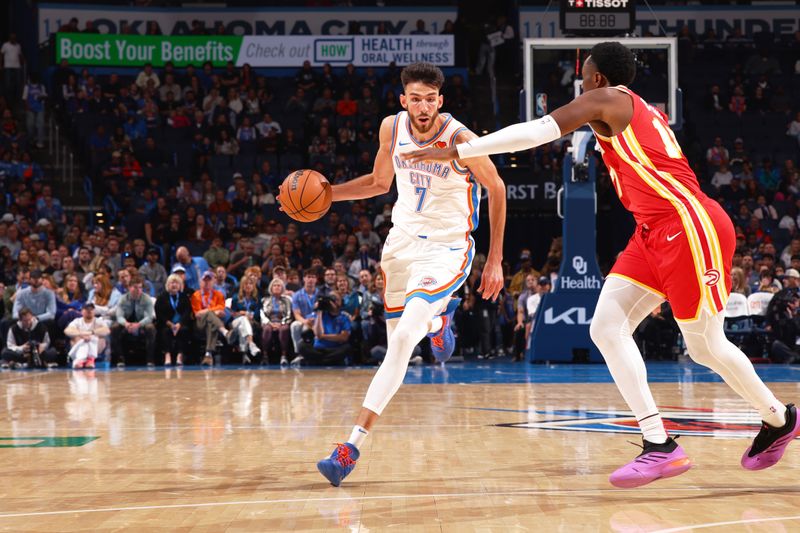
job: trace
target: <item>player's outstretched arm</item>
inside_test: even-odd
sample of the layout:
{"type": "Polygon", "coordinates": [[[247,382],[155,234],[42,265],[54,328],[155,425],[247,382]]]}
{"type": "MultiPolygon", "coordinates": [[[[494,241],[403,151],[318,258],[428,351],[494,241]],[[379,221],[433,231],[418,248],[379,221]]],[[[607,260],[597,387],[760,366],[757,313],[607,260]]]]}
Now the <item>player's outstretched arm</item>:
{"type": "MultiPolygon", "coordinates": [[[[504,279],[502,267],[504,234],[506,218],[506,192],[504,183],[492,161],[488,157],[484,156],[467,160],[466,165],[473,174],[482,187],[486,188],[488,194],[490,231],[490,245],[486,263],[482,273],[481,285],[478,290],[486,300],[495,300],[504,286],[504,279]]],[[[472,131],[465,131],[457,137],[456,142],[465,142],[478,138],[472,131]]]]}
{"type": "Polygon", "coordinates": [[[361,176],[342,184],[332,185],[333,201],[357,200],[374,197],[388,192],[394,178],[394,169],[391,159],[392,130],[394,126],[395,115],[384,118],[381,124],[379,134],[380,146],[375,159],[372,173],[361,176]]]}
{"type": "Polygon", "coordinates": [[[557,109],[551,114],[536,120],[512,125],[485,136],[476,138],[468,142],[442,149],[431,148],[405,153],[400,157],[413,163],[421,161],[448,161],[454,159],[466,159],[528,149],[554,141],[591,121],[605,121],[608,115],[614,112],[614,104],[619,102],[619,96],[630,98],[619,91],[608,89],[599,89],[586,92],[571,102],[557,109]]]}

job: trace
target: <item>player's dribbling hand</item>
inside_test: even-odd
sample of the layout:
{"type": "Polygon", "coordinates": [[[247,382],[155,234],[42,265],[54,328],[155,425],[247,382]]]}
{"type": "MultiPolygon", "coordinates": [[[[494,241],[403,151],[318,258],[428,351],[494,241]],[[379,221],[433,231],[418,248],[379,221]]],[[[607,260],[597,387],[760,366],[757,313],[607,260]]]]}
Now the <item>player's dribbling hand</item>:
{"type": "Polygon", "coordinates": [[[408,161],[412,164],[425,161],[449,161],[458,159],[458,153],[455,146],[451,146],[446,148],[428,148],[400,154],[401,159],[408,161]]]}
{"type": "Polygon", "coordinates": [[[501,264],[497,261],[487,261],[484,267],[480,286],[478,291],[485,300],[490,300],[495,301],[499,295],[504,286],[504,278],[501,264]]]}
{"type": "Polygon", "coordinates": [[[281,195],[280,194],[276,196],[276,200],[278,204],[280,213],[281,212],[285,212],[280,200],[281,199],[281,195]]]}

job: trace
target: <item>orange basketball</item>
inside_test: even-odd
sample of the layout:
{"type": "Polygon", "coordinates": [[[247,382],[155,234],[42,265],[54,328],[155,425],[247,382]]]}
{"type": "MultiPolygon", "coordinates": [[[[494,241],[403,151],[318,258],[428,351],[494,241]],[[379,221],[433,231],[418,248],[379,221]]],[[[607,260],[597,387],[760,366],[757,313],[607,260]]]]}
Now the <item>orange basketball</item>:
{"type": "Polygon", "coordinates": [[[292,173],[285,178],[279,189],[281,206],[286,214],[295,220],[302,222],[311,222],[319,219],[327,213],[332,203],[332,188],[329,182],[322,174],[310,169],[301,169],[292,173]]]}

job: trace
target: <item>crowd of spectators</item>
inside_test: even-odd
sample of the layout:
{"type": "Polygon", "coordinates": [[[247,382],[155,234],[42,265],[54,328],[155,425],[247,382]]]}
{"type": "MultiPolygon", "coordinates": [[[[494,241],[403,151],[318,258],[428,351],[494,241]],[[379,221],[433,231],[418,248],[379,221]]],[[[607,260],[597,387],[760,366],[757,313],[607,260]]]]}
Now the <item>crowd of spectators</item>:
{"type": "MultiPolygon", "coordinates": [[[[37,102],[47,98],[54,114],[67,126],[87,167],[96,197],[102,198],[103,220],[78,214],[68,216],[45,176],[11,176],[5,214],[0,222],[4,293],[3,339],[20,332],[23,317],[32,317],[23,327],[47,331],[38,351],[48,357],[2,358],[5,366],[72,364],[92,367],[98,357],[108,356],[114,364],[218,364],[223,358],[244,363],[345,364],[380,360],[386,345],[379,252],[391,224],[392,195],[343,207],[316,225],[299,226],[278,213],[275,197],[280,176],[297,167],[311,166],[337,182],[371,170],[381,116],[398,111],[399,69],[392,65],[380,77],[371,69],[357,71],[351,65],[336,75],[328,65],[318,70],[304,64],[293,79],[269,79],[246,67],[213,70],[209,64],[183,69],[145,67],[139,72],[97,76],[63,63],[56,68],[47,89],[34,78],[26,88],[37,102]]],[[[28,133],[38,140],[38,119],[28,120],[28,133]]],[[[8,131],[19,122],[9,107],[8,131]]],[[[463,80],[455,77],[453,86],[464,92],[463,80]]]]}
{"type": "MultiPolygon", "coordinates": [[[[277,186],[291,168],[315,168],[336,184],[371,170],[381,117],[399,111],[400,69],[392,64],[383,70],[301,66],[294,77],[268,77],[246,66],[165,68],[98,74],[63,63],[54,68],[45,85],[34,75],[18,89],[11,77],[0,105],[0,157],[4,210],[0,223],[0,264],[3,280],[3,366],[94,365],[97,358],[108,357],[114,365],[203,363],[355,364],[381,361],[386,345],[379,252],[391,225],[393,194],[339,206],[317,224],[298,225],[277,211],[277,186]],[[35,148],[45,140],[41,128],[45,103],[67,128],[85,165],[100,218],[65,212],[53,183],[35,161],[35,148]]],[[[800,67],[747,40],[715,44],[708,38],[695,39],[681,32],[682,53],[718,57],[715,67],[722,76],[686,86],[687,127],[680,139],[705,191],[723,204],[736,224],[735,291],[780,293],[765,326],[789,338],[786,309],[793,310],[800,260],[800,186],[797,169],[800,117],[795,107],[800,67]]],[[[459,293],[464,301],[455,318],[460,355],[482,357],[509,355],[521,360],[542,294],[551,288],[561,260],[561,241],[556,237],[546,257],[534,258],[528,248],[504,265],[508,285],[498,302],[487,302],[476,293],[485,257],[476,255],[471,276],[459,293]]],[[[646,319],[637,336],[647,355],[672,356],[677,342],[667,306],[646,319]]],[[[472,119],[467,81],[453,74],[444,88],[447,110],[469,125],[472,119]]],[[[530,163],[536,171],[558,173],[564,147],[554,143],[529,152],[530,163]]],[[[611,182],[600,179],[601,198],[611,182]]],[[[785,353],[775,360],[793,360],[785,353]]]]}

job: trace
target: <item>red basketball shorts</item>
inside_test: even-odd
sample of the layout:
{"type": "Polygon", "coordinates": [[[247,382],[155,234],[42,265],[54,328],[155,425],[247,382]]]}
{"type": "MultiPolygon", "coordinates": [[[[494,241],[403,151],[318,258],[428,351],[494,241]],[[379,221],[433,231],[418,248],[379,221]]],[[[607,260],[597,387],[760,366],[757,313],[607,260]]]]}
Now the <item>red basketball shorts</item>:
{"type": "Polygon", "coordinates": [[[702,209],[688,209],[671,217],[667,217],[652,224],[639,225],[609,274],[629,281],[662,297],[669,301],[676,320],[687,321],[696,320],[705,309],[714,315],[724,309],[731,289],[731,264],[735,246],[735,234],[731,220],[718,203],[709,199],[703,199],[697,203],[702,209]]]}

